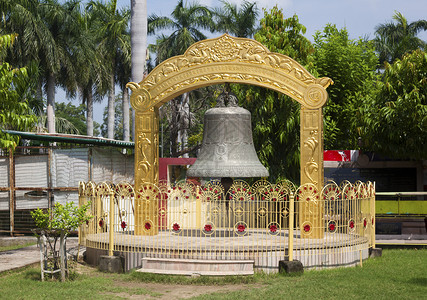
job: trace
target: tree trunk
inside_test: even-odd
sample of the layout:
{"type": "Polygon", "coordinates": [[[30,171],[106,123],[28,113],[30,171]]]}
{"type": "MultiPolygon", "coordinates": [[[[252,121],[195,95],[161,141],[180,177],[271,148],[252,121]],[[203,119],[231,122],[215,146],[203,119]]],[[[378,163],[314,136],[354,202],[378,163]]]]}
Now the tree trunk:
{"type": "Polygon", "coordinates": [[[87,106],[87,135],[89,136],[93,136],[93,131],[94,127],[93,120],[93,95],[91,89],[90,89],[87,94],[86,104],[87,106]]]}
{"type": "Polygon", "coordinates": [[[169,124],[170,132],[170,149],[171,157],[176,157],[178,151],[179,129],[179,98],[174,98],[168,103],[170,104],[171,116],[169,124]]]}
{"type": "Polygon", "coordinates": [[[123,140],[129,142],[130,140],[130,125],[129,127],[130,122],[129,105],[129,94],[128,90],[125,86],[121,89],[123,90],[123,104],[122,108],[123,112],[123,140]]]}
{"type": "Polygon", "coordinates": [[[114,74],[113,72],[110,76],[110,84],[108,96],[108,112],[107,137],[110,139],[114,139],[114,134],[115,114],[115,91],[114,78],[114,74]]]}
{"type": "Polygon", "coordinates": [[[49,74],[47,81],[47,122],[48,132],[51,133],[55,133],[55,75],[53,74],[49,74]]]}
{"type": "Polygon", "coordinates": [[[145,66],[147,43],[147,0],[131,0],[131,49],[132,77],[132,81],[138,83],[143,79],[143,77],[145,66]]]}
{"type": "MultiPolygon", "coordinates": [[[[143,79],[143,75],[145,70],[146,53],[147,45],[147,0],[131,0],[131,65],[132,63],[131,70],[132,81],[138,83],[143,79]]],[[[135,115],[133,110],[132,115],[133,122],[132,123],[132,136],[134,142],[135,140],[135,115]]]]}
{"type": "MultiPolygon", "coordinates": [[[[190,118],[189,119],[190,114],[189,99],[189,93],[184,93],[182,96],[182,100],[179,112],[181,114],[180,119],[181,126],[179,134],[180,138],[180,151],[182,151],[187,148],[188,140],[188,133],[190,118]]],[[[186,153],[182,155],[182,157],[187,158],[189,157],[189,153],[186,153]]]]}

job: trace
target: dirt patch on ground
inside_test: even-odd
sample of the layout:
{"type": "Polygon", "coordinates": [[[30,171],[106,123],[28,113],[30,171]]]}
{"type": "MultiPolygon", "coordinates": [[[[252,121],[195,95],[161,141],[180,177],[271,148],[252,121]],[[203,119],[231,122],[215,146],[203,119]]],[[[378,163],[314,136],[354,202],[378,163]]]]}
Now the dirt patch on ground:
{"type": "MultiPolygon", "coordinates": [[[[218,293],[226,293],[245,289],[249,286],[241,284],[215,285],[190,285],[178,284],[156,283],[152,283],[133,281],[115,281],[114,286],[121,287],[138,292],[132,293],[121,292],[119,293],[105,293],[105,295],[111,295],[127,299],[168,299],[166,300],[175,299],[187,299],[205,294],[218,293]]],[[[115,276],[112,274],[99,272],[97,269],[81,263],[74,264],[74,271],[78,273],[90,276],[97,276],[104,277],[115,276]]],[[[263,286],[260,284],[251,284],[250,288],[258,288],[263,286]]]]}
{"type": "Polygon", "coordinates": [[[123,295],[126,293],[115,294],[115,295],[131,299],[185,299],[205,294],[209,294],[217,292],[222,293],[230,292],[244,289],[245,287],[241,285],[220,285],[222,286],[214,285],[183,285],[163,284],[151,283],[129,282],[121,282],[116,285],[124,286],[132,289],[137,288],[143,288],[148,290],[154,293],[154,295],[123,295]]]}

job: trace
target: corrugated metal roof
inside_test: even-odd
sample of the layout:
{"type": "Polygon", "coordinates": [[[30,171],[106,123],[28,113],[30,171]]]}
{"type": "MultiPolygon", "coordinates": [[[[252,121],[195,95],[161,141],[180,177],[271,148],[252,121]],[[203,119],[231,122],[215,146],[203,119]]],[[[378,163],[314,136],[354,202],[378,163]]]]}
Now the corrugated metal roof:
{"type": "Polygon", "coordinates": [[[25,139],[46,141],[51,142],[60,142],[78,144],[87,144],[109,146],[127,148],[134,148],[134,142],[127,142],[118,140],[95,137],[80,135],[65,134],[55,133],[56,134],[48,133],[43,133],[25,132],[10,130],[3,130],[3,132],[14,135],[18,135],[25,139]]]}

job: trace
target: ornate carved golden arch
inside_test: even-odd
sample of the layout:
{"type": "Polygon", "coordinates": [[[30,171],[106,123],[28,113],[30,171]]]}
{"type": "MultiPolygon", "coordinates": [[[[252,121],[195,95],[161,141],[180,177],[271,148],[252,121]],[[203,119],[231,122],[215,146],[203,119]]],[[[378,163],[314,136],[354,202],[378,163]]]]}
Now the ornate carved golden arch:
{"type": "Polygon", "coordinates": [[[132,90],[131,103],[136,112],[135,136],[135,186],[138,190],[144,182],[156,183],[158,179],[158,109],[163,104],[185,92],[205,86],[229,82],[255,85],[271,89],[287,95],[301,104],[301,184],[308,183],[315,184],[320,191],[323,183],[323,122],[322,109],[328,97],[326,89],[333,81],[328,78],[316,78],[312,75],[302,66],[290,57],[277,53],[270,52],[266,47],[254,40],[243,38],[235,38],[226,34],[217,38],[201,41],[194,44],[182,55],[173,57],[161,63],[143,80],[139,83],[130,82],[126,85],[132,90]]]}

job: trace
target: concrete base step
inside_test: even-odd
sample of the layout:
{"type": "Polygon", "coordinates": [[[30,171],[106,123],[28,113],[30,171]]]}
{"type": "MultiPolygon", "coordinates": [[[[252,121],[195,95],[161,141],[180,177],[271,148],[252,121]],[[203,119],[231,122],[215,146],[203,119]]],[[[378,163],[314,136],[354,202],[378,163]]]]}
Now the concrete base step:
{"type": "Polygon", "coordinates": [[[254,260],[205,260],[183,259],[153,258],[142,258],[142,268],[136,271],[139,272],[163,274],[178,275],[186,275],[190,276],[195,275],[216,276],[239,275],[254,275],[253,265],[254,267],[254,260]]]}

